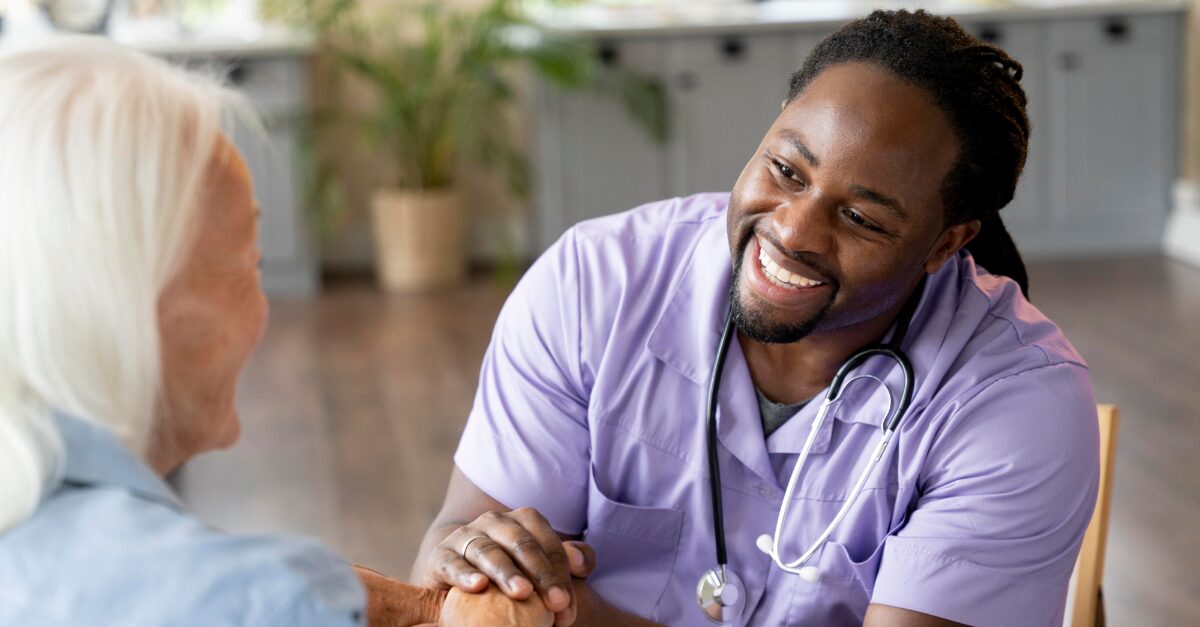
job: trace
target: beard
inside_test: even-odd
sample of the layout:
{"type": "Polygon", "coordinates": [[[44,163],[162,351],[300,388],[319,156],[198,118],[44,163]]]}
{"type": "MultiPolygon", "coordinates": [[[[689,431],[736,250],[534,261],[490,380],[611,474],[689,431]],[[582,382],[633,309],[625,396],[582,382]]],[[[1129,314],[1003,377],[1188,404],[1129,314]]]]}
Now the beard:
{"type": "Polygon", "coordinates": [[[730,306],[734,324],[739,331],[751,339],[762,343],[777,344],[791,343],[799,341],[811,334],[826,318],[839,288],[836,282],[831,284],[832,292],[830,297],[817,312],[805,319],[784,321],[774,320],[762,309],[756,309],[744,301],[741,295],[743,279],[742,267],[747,246],[755,233],[751,229],[739,244],[737,253],[734,257],[733,276],[730,285],[730,306]]]}

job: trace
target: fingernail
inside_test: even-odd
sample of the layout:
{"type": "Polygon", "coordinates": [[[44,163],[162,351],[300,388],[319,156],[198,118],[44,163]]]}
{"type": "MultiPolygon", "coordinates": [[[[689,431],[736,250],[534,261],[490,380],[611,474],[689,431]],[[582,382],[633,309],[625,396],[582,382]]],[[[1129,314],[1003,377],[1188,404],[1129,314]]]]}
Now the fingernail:
{"type": "Polygon", "coordinates": [[[566,549],[571,566],[576,569],[584,568],[585,560],[583,553],[578,548],[568,545],[566,549]]]}
{"type": "Polygon", "coordinates": [[[557,607],[563,606],[569,603],[569,597],[563,589],[557,586],[550,588],[547,595],[548,604],[557,607]]]}
{"type": "Polygon", "coordinates": [[[468,577],[468,586],[473,588],[480,585],[484,582],[486,578],[482,574],[476,573],[468,577]]]}
{"type": "Polygon", "coordinates": [[[518,593],[525,591],[532,588],[532,584],[526,579],[520,576],[514,576],[508,580],[508,587],[511,592],[518,593]]]}

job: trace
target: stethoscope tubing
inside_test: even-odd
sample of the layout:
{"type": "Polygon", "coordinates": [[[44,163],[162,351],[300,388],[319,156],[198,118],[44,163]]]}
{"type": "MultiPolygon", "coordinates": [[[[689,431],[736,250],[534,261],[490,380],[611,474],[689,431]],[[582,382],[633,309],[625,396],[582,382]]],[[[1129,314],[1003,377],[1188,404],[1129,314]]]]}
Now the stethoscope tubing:
{"type": "MultiPolygon", "coordinates": [[[[884,453],[912,401],[915,384],[913,368],[902,346],[924,288],[924,279],[917,286],[902,309],[889,341],[858,351],[843,363],[833,378],[789,479],[771,542],[769,554],[773,562],[784,571],[801,575],[800,567],[812,559],[848,514],[864,488],[866,482],[884,453]],[[796,560],[784,562],[780,556],[779,543],[787,510],[799,481],[799,475],[811,451],[821,424],[826,420],[830,405],[839,398],[849,373],[867,360],[876,356],[885,356],[895,361],[901,369],[903,382],[899,403],[881,423],[882,433],[866,467],[854,484],[849,497],[814,543],[796,560]]],[[[708,387],[706,426],[706,439],[717,564],[723,582],[727,579],[727,556],[717,439],[716,413],[718,404],[720,381],[729,347],[735,330],[732,307],[729,307],[708,387]]]]}
{"type": "Polygon", "coordinates": [[[710,478],[711,503],[715,534],[716,554],[717,562],[723,574],[726,569],[727,557],[724,528],[722,495],[717,443],[717,424],[716,419],[720,382],[734,328],[732,307],[726,317],[724,330],[721,338],[708,389],[706,431],[707,458],[710,478]]]}
{"type": "Polygon", "coordinates": [[[866,468],[861,472],[852,489],[848,498],[831,521],[809,548],[796,559],[790,562],[783,562],[779,546],[783,523],[786,519],[787,510],[798,482],[800,471],[800,466],[807,456],[807,450],[800,457],[789,481],[781,507],[772,541],[770,556],[773,562],[781,569],[792,574],[801,575],[800,567],[808,563],[824,545],[852,508],[863,490],[867,481],[890,441],[893,431],[884,431],[874,451],[866,468]]]}

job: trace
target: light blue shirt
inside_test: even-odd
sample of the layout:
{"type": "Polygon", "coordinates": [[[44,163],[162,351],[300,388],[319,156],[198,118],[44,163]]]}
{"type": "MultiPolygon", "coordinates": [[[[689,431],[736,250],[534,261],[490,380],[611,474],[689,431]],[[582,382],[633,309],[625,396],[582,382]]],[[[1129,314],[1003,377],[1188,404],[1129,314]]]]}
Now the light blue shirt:
{"type": "Polygon", "coordinates": [[[365,593],[351,567],[333,552],[308,540],[267,536],[230,535],[208,527],[188,513],[167,485],[108,431],[75,418],[59,415],[56,419],[67,451],[64,481],[45,498],[31,518],[0,534],[0,625],[30,627],[58,625],[112,627],[158,626],[309,625],[336,626],[365,625],[365,593]]]}

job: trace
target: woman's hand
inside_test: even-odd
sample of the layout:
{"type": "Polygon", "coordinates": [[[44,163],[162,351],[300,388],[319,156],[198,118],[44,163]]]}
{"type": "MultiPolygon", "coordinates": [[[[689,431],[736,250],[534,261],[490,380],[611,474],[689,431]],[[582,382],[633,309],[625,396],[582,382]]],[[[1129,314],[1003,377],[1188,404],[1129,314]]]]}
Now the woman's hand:
{"type": "Polygon", "coordinates": [[[436,623],[439,619],[442,607],[448,593],[443,590],[421,588],[390,578],[366,567],[355,565],[354,569],[365,589],[367,598],[367,627],[406,627],[436,623]]]}
{"type": "Polygon", "coordinates": [[[595,555],[591,548],[582,542],[562,541],[543,516],[533,509],[526,508],[507,512],[486,512],[470,523],[454,530],[432,550],[424,571],[423,584],[445,588],[455,587],[467,592],[481,592],[487,588],[489,580],[510,598],[521,601],[536,592],[548,610],[554,612],[554,625],[565,627],[575,623],[576,607],[571,577],[588,577],[595,565],[595,555]]]}
{"type": "Polygon", "coordinates": [[[554,616],[536,595],[519,601],[510,598],[493,585],[478,594],[464,592],[456,588],[450,589],[442,609],[438,627],[475,627],[485,625],[489,627],[551,627],[554,623],[554,616]]]}

